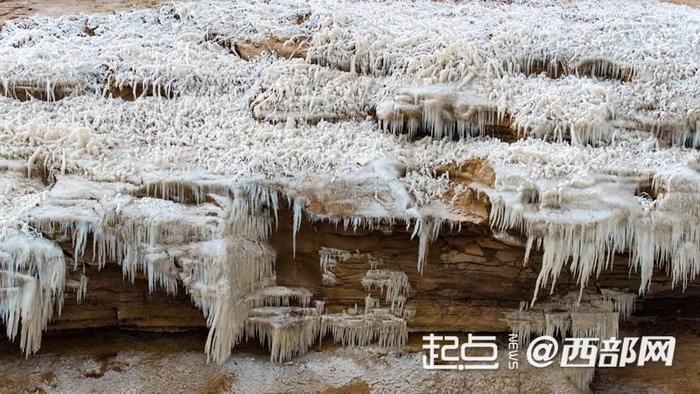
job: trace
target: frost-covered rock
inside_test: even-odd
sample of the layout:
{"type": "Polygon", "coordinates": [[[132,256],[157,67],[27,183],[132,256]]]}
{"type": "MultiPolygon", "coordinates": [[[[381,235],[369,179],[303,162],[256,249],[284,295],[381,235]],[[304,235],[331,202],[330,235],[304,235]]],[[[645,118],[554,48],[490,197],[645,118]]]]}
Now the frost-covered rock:
{"type": "MultiPolygon", "coordinates": [[[[161,287],[173,294],[182,285],[205,316],[210,330],[207,353],[222,362],[237,342],[254,332],[274,347],[273,360],[282,360],[309,349],[311,337],[327,332],[343,343],[399,345],[405,341],[408,315],[404,309],[411,287],[405,273],[370,267],[361,285],[386,291],[384,300],[367,298],[365,313],[325,313],[298,292],[260,293],[275,287],[275,251],[268,242],[284,208],[293,212],[292,254],[302,222],[329,222],[350,230],[407,227],[418,244],[417,268],[421,273],[429,263],[429,244],[448,228],[457,231],[487,215],[500,239],[525,240],[527,252],[542,249],[543,261],[532,302],[568,268],[582,287],[612,264],[614,254],[629,253],[631,269],[640,272],[639,294],[648,290],[654,267],[666,269],[675,286],[684,287],[700,273],[700,168],[697,150],[700,115],[700,11],[649,0],[625,4],[594,0],[565,4],[551,0],[502,2],[296,1],[180,2],[147,10],[51,18],[35,17],[7,22],[0,32],[0,231],[1,315],[11,339],[22,326],[22,347],[28,354],[38,349],[41,332],[60,307],[65,286],[84,294],[80,266],[117,262],[128,280],[145,272],[151,290],[161,287]],[[463,163],[477,163],[491,176],[464,175],[463,163]],[[300,52],[267,45],[270,50],[242,51],[268,42],[295,46],[300,52]]],[[[334,267],[356,254],[326,249],[321,255],[323,282],[335,284],[334,267]]],[[[621,313],[630,306],[615,298],[621,313]]]]}

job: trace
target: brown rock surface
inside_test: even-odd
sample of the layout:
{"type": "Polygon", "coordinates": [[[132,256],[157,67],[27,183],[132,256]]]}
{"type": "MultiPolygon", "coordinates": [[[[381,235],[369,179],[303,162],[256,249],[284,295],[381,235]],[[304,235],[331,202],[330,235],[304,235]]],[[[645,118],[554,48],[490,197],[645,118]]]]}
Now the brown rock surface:
{"type": "Polygon", "coordinates": [[[163,289],[157,289],[153,294],[149,293],[147,280],[138,277],[133,284],[123,279],[121,268],[114,264],[109,264],[99,272],[96,267],[91,267],[86,274],[89,278],[87,297],[78,305],[75,297],[67,295],[61,316],[51,324],[51,329],[60,330],[105,327],[115,327],[159,331],[180,331],[205,327],[205,322],[200,311],[190,302],[189,296],[181,290],[176,296],[168,296],[163,289]]]}
{"type": "Polygon", "coordinates": [[[134,8],[144,8],[153,7],[162,2],[161,0],[106,0],[94,1],[72,0],[55,0],[51,1],[41,0],[12,0],[0,2],[0,27],[8,20],[14,19],[36,14],[50,16],[56,16],[80,13],[87,13],[106,12],[134,8]]]}
{"type": "Polygon", "coordinates": [[[492,187],[495,181],[495,173],[492,167],[482,160],[469,160],[463,163],[455,163],[439,168],[436,175],[440,176],[444,173],[448,173],[449,177],[454,187],[460,185],[466,188],[466,191],[460,194],[455,194],[454,189],[447,191],[443,197],[444,202],[462,216],[475,223],[487,223],[490,207],[490,203],[487,196],[478,192],[473,186],[492,187]]]}
{"type": "MultiPolygon", "coordinates": [[[[281,211],[279,227],[269,240],[277,253],[276,275],[278,285],[308,288],[315,298],[325,301],[327,310],[332,313],[357,306],[362,309],[367,292],[360,283],[370,267],[366,255],[382,260],[379,269],[405,272],[412,288],[405,306],[410,315],[409,330],[415,332],[438,331],[505,332],[509,330],[503,315],[517,308],[521,300],[531,301],[541,257],[534,253],[527,265],[523,265],[524,249],[495,240],[486,226],[465,225],[461,232],[445,232],[431,244],[427,265],[422,275],[416,270],[418,243],[403,226],[397,226],[392,232],[359,230],[355,232],[326,223],[303,223],[296,239],[296,257],[292,250],[292,215],[290,211],[281,211]],[[323,247],[346,250],[361,256],[337,264],[333,269],[336,285],[322,283],[319,250],[323,247]]],[[[161,290],[149,295],[147,281],[138,278],[133,285],[123,280],[120,267],[111,262],[102,272],[93,267],[86,273],[90,280],[84,304],[77,304],[73,295],[68,295],[60,318],[53,322],[49,328],[56,330],[113,326],[146,330],[179,330],[205,327],[204,320],[182,289],[175,298],[161,290]]],[[[637,302],[638,314],[642,316],[673,316],[679,308],[689,315],[690,302],[695,294],[700,294],[700,287],[695,281],[684,293],[679,289],[671,290],[671,279],[657,271],[646,299],[637,302]]],[[[620,256],[613,269],[590,281],[590,288],[613,287],[637,292],[639,277],[629,273],[626,257],[620,256]]],[[[554,291],[560,294],[579,289],[571,272],[563,271],[554,291]]],[[[384,301],[384,297],[376,288],[371,290],[372,297],[384,301]]],[[[548,292],[542,290],[540,298],[544,298],[548,292]]]]}
{"type": "Polygon", "coordinates": [[[682,5],[687,5],[692,7],[696,7],[700,8],[700,1],[698,0],[662,0],[669,3],[670,3],[682,5]]]}
{"type": "Polygon", "coordinates": [[[281,57],[288,58],[306,58],[306,38],[290,40],[284,38],[272,37],[263,42],[249,42],[233,43],[233,50],[242,58],[246,60],[250,60],[258,56],[263,52],[267,50],[281,57]]]}
{"type": "MultiPolygon", "coordinates": [[[[477,160],[448,166],[437,173],[449,172],[452,183],[468,188],[463,194],[446,193],[444,202],[470,221],[459,233],[446,231],[432,244],[425,271],[421,274],[415,269],[419,243],[400,226],[386,231],[347,231],[329,224],[304,222],[297,236],[296,252],[293,257],[291,211],[281,212],[279,229],[270,240],[278,255],[276,269],[278,285],[306,287],[317,299],[324,300],[329,312],[337,312],[357,305],[362,306],[367,292],[360,282],[369,268],[366,259],[355,258],[335,266],[336,285],[322,283],[318,251],[323,247],[332,247],[375,257],[383,262],[380,268],[405,272],[412,288],[405,308],[410,311],[409,329],[414,332],[437,331],[506,332],[508,328],[503,319],[504,314],[518,307],[519,301],[531,299],[539,266],[539,256],[535,254],[527,265],[523,265],[524,248],[502,242],[494,238],[487,226],[489,207],[486,197],[477,193],[470,185],[493,186],[494,170],[477,160]]],[[[151,294],[144,278],[138,278],[134,284],[124,282],[120,268],[113,262],[100,272],[93,266],[86,273],[90,279],[86,298],[82,304],[67,296],[62,315],[51,324],[50,330],[65,330],[105,327],[158,331],[194,330],[205,326],[205,320],[183,291],[173,298],[160,289],[151,294]]],[[[676,362],[683,367],[673,370],[652,368],[605,371],[596,383],[600,390],[623,390],[698,391],[697,383],[687,378],[696,370],[697,334],[684,332],[678,347],[684,349],[676,362]]],[[[671,290],[670,280],[661,272],[655,276],[646,299],[638,303],[640,318],[654,319],[658,316],[697,318],[700,313],[694,303],[700,287],[693,282],[682,298],[680,289],[671,290]]],[[[82,11],[99,12],[132,7],[154,6],[158,1],[120,1],[90,2],[61,0],[50,4],[36,1],[13,1],[0,3],[0,25],[9,19],[35,12],[52,15],[82,11]]],[[[16,359],[0,358],[0,365],[12,365],[0,389],[11,391],[57,389],[69,381],[44,365],[46,354],[63,354],[60,340],[53,339],[53,344],[40,356],[32,372],[22,379],[16,359]]],[[[274,38],[265,43],[234,43],[233,48],[242,58],[251,59],[268,49],[281,57],[302,57],[306,55],[303,40],[288,43],[285,39],[274,38]]],[[[204,392],[219,392],[231,389],[236,377],[211,365],[198,368],[197,381],[179,388],[204,392]]],[[[159,368],[167,368],[181,360],[176,354],[181,351],[198,362],[203,360],[201,338],[195,338],[197,357],[192,349],[176,349],[170,355],[162,340],[149,338],[156,346],[163,346],[167,350],[146,350],[154,354],[139,360],[154,363],[144,371],[157,375],[159,368]]],[[[629,274],[626,257],[620,255],[613,270],[591,280],[590,287],[618,287],[636,291],[639,281],[638,274],[629,274]]],[[[82,378],[103,379],[104,387],[129,368],[129,364],[112,355],[97,360],[95,366],[81,367],[82,378]]],[[[350,215],[352,205],[344,201],[342,195],[324,199],[310,198],[307,211],[318,214],[340,213],[350,215]]],[[[343,383],[327,385],[326,392],[355,392],[368,390],[370,386],[363,380],[354,379],[343,383]]],[[[555,289],[560,293],[578,288],[572,274],[564,271],[555,289]]],[[[117,346],[119,353],[134,351],[122,343],[117,346]]],[[[128,387],[126,380],[115,380],[121,384],[110,388],[128,387]]],[[[163,379],[170,384],[182,378],[175,376],[163,379]]],[[[697,1],[670,1],[699,6],[697,1]]],[[[371,295],[381,300],[382,296],[375,288],[371,295]]],[[[113,349],[99,348],[111,355],[113,349]]],[[[159,386],[143,386],[156,391],[159,386]]],[[[538,387],[543,392],[548,392],[547,387],[538,387]]],[[[446,389],[459,387],[446,385],[446,389]]]]}

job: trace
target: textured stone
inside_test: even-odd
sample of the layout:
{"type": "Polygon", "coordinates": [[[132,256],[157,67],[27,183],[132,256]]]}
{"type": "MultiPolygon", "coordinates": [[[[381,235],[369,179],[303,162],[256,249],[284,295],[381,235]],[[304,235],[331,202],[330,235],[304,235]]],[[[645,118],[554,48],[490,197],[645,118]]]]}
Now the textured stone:
{"type": "Polygon", "coordinates": [[[483,257],[471,255],[470,254],[460,253],[456,251],[452,251],[445,254],[440,255],[440,260],[451,263],[459,263],[468,262],[481,263],[486,262],[486,259],[483,257]]]}
{"type": "MultiPolygon", "coordinates": [[[[399,226],[390,233],[379,231],[363,231],[355,233],[329,224],[303,222],[297,237],[296,256],[292,254],[292,215],[290,211],[281,211],[278,229],[269,240],[277,252],[277,284],[284,286],[305,287],[311,291],[314,299],[324,300],[328,313],[335,313],[354,306],[363,307],[367,292],[360,282],[370,268],[366,257],[352,258],[333,267],[336,285],[323,285],[318,252],[321,247],[337,248],[372,256],[382,261],[381,269],[401,271],[407,274],[411,288],[408,300],[413,316],[409,321],[409,330],[416,331],[508,331],[502,318],[504,314],[517,308],[521,300],[530,300],[533,294],[540,256],[534,251],[527,267],[521,265],[523,250],[480,236],[484,228],[468,228],[459,233],[446,233],[431,244],[427,265],[422,275],[416,269],[418,244],[403,227],[399,226]],[[473,251],[483,250],[484,257],[466,254],[465,250],[473,251]],[[500,259],[512,261],[503,264],[500,259]]],[[[120,266],[110,262],[102,272],[93,267],[86,273],[90,278],[86,301],[78,306],[74,297],[67,297],[61,316],[50,325],[52,330],[114,326],[145,330],[179,330],[205,327],[200,311],[193,306],[185,293],[172,298],[161,290],[149,295],[146,280],[137,278],[133,285],[123,280],[120,266]]],[[[591,279],[590,286],[612,287],[635,290],[639,283],[639,277],[629,274],[626,257],[620,257],[612,270],[603,272],[600,277],[591,279]]],[[[680,289],[671,290],[670,280],[660,273],[655,276],[645,302],[656,300],[654,305],[661,305],[663,301],[684,295],[680,289]]],[[[555,287],[555,292],[564,293],[579,288],[574,277],[564,270],[555,287]]],[[[699,285],[692,282],[685,295],[692,294],[699,285]]],[[[372,296],[383,301],[383,295],[376,289],[372,289],[372,296]]],[[[662,309],[656,308],[649,313],[659,314],[662,309]]],[[[639,303],[639,310],[644,311],[644,303],[639,303]]],[[[64,243],[66,249],[71,250],[70,243],[64,243]]],[[[90,258],[88,249],[86,259],[90,258]]]]}

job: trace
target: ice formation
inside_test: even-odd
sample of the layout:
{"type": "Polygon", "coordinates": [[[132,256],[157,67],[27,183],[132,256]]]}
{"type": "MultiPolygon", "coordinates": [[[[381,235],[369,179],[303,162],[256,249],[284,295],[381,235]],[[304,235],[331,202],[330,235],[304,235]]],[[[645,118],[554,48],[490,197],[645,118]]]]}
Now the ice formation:
{"type": "Polygon", "coordinates": [[[325,335],[330,333],[334,341],[346,346],[363,346],[375,343],[387,347],[400,347],[406,343],[408,336],[407,321],[393,309],[381,308],[378,302],[368,294],[365,300],[365,306],[363,314],[358,312],[356,305],[354,309],[349,309],[337,314],[325,314],[321,316],[321,333],[325,335]]]}
{"type": "Polygon", "coordinates": [[[354,260],[366,265],[367,269],[359,284],[367,293],[363,312],[359,311],[357,305],[340,313],[330,313],[321,315],[321,337],[330,334],[333,340],[347,346],[363,346],[373,343],[389,347],[399,347],[406,343],[408,335],[407,319],[409,314],[403,310],[410,293],[410,283],[405,272],[378,268],[383,265],[383,261],[368,253],[351,252],[334,248],[322,247],[319,251],[323,284],[332,286],[336,285],[333,269],[338,263],[344,263],[354,260]],[[384,296],[384,304],[377,298],[373,297],[373,290],[375,295],[384,296]]]}
{"type": "MultiPolygon", "coordinates": [[[[600,294],[590,292],[580,293],[571,293],[561,296],[554,296],[545,302],[541,302],[529,309],[529,302],[523,302],[520,310],[506,315],[506,321],[521,342],[525,344],[529,342],[532,335],[547,335],[562,339],[567,338],[599,338],[598,346],[601,346],[601,340],[619,336],[619,321],[628,319],[633,311],[636,298],[636,294],[616,289],[601,289],[600,294]]],[[[567,373],[574,384],[583,390],[588,388],[593,379],[595,368],[571,368],[567,373]]]]}
{"type": "Polygon", "coordinates": [[[467,89],[459,90],[452,86],[445,87],[439,86],[432,86],[399,90],[393,101],[380,102],[376,107],[376,116],[383,128],[396,133],[407,133],[411,139],[420,134],[427,134],[439,139],[447,136],[453,138],[463,138],[470,135],[481,136],[489,134],[489,128],[493,129],[499,127],[508,129],[510,125],[508,114],[499,110],[486,98],[480,96],[476,93],[467,89]]]}
{"type": "Polygon", "coordinates": [[[635,294],[615,289],[601,289],[601,293],[584,292],[583,294],[571,293],[561,296],[553,296],[545,302],[536,303],[531,309],[526,302],[521,309],[506,316],[506,320],[521,341],[526,344],[532,335],[545,335],[556,336],[560,338],[572,337],[576,338],[583,337],[608,338],[618,336],[619,321],[628,319],[633,311],[636,298],[635,294]]]}
{"type": "Polygon", "coordinates": [[[410,292],[410,284],[407,276],[404,272],[381,269],[369,269],[361,281],[361,283],[364,289],[369,292],[375,287],[379,289],[381,294],[385,294],[385,302],[390,305],[391,309],[401,315],[403,309],[403,305],[410,292]]]}
{"type": "MultiPolygon", "coordinates": [[[[284,360],[307,349],[313,337],[327,332],[340,342],[357,345],[374,341],[391,346],[405,342],[406,320],[394,311],[410,292],[404,276],[380,271],[367,274],[367,287],[385,290],[385,307],[368,298],[365,313],[326,314],[312,310],[308,293],[275,288],[275,253],[267,241],[283,206],[294,211],[294,238],[303,221],[326,221],[354,229],[406,225],[419,243],[418,271],[429,264],[429,245],[446,225],[458,229],[471,218],[452,205],[458,195],[472,190],[489,198],[494,232],[516,231],[526,237],[528,254],[538,248],[544,253],[536,290],[551,287],[566,266],[581,283],[580,301],[584,303],[587,280],[610,267],[615,254],[629,253],[630,267],[641,275],[639,294],[647,291],[655,267],[668,272],[675,286],[684,287],[700,273],[700,200],[700,157],[695,149],[700,143],[699,11],[649,0],[626,4],[597,0],[563,4],[552,0],[502,2],[348,1],[297,0],[260,2],[179,2],[148,10],[51,18],[34,17],[5,23],[0,34],[0,311],[10,339],[20,333],[22,350],[35,353],[49,320],[60,312],[65,287],[79,289],[77,298],[85,297],[85,281],[67,278],[84,264],[120,263],[127,281],[144,271],[152,288],[185,289],[205,315],[210,329],[207,353],[222,362],[240,340],[256,335],[272,348],[273,360],[284,360]],[[470,160],[481,160],[496,171],[494,185],[461,185],[437,169],[470,160]],[[263,49],[244,54],[244,44],[263,49]]],[[[602,326],[593,326],[584,311],[520,321],[522,333],[614,330],[612,315],[631,311],[630,298],[603,293],[614,303],[602,326]]],[[[333,283],[332,266],[346,256],[329,250],[320,256],[324,283],[333,283]]]]}
{"type": "Polygon", "coordinates": [[[376,90],[373,81],[369,78],[308,64],[298,60],[287,64],[268,68],[262,77],[260,85],[261,92],[251,104],[254,118],[274,122],[286,122],[289,126],[301,123],[317,123],[321,121],[334,121],[366,118],[371,107],[371,97],[376,90]]]}
{"type": "Polygon", "coordinates": [[[27,355],[36,352],[41,344],[41,335],[55,312],[59,314],[63,300],[63,289],[66,273],[66,265],[62,250],[52,242],[36,237],[31,237],[11,228],[0,239],[3,245],[0,254],[0,281],[2,321],[5,325],[7,337],[13,340],[20,331],[20,346],[27,355]],[[31,248],[26,247],[27,242],[31,242],[31,248]]]}
{"type": "Polygon", "coordinates": [[[336,285],[336,277],[333,271],[335,265],[349,260],[353,257],[349,251],[333,248],[322,247],[319,251],[320,261],[320,266],[322,274],[322,282],[326,285],[336,285]]]}
{"type": "Polygon", "coordinates": [[[319,312],[316,308],[281,307],[260,307],[251,310],[246,321],[246,331],[249,337],[256,337],[271,350],[271,361],[286,361],[299,354],[304,353],[316,342],[319,336],[320,325],[319,312]]]}

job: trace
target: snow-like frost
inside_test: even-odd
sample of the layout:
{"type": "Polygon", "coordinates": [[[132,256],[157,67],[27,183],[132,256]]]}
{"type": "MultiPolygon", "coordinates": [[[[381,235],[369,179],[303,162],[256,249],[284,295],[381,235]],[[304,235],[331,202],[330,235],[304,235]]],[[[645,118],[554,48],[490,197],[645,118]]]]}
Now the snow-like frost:
{"type": "MultiPolygon", "coordinates": [[[[655,266],[669,271],[674,286],[684,287],[700,273],[700,158],[694,148],[700,141],[700,11],[649,0],[624,4],[600,0],[563,3],[550,0],[501,2],[365,1],[294,0],[261,2],[223,1],[183,2],[147,10],[55,18],[34,17],[5,23],[0,35],[0,245],[3,280],[0,312],[12,338],[21,320],[23,349],[29,354],[39,348],[40,334],[62,301],[66,269],[78,269],[90,239],[99,265],[116,260],[129,280],[145,270],[152,291],[158,285],[173,293],[182,285],[205,315],[211,329],[206,352],[220,362],[247,333],[246,319],[254,308],[286,306],[292,295],[261,297],[259,292],[274,285],[274,252],[267,242],[284,202],[294,213],[294,243],[304,221],[324,221],[354,229],[405,225],[419,242],[418,271],[428,263],[429,245],[446,225],[457,228],[468,219],[441,199],[447,192],[466,191],[436,169],[477,158],[495,169],[496,184],[478,186],[491,202],[491,224],[496,232],[519,231],[528,239],[527,250],[543,249],[543,262],[536,289],[552,286],[565,266],[573,272],[584,290],[589,278],[609,267],[615,254],[629,253],[631,267],[641,273],[640,294],[648,289],[655,266]],[[305,43],[306,59],[293,61],[265,52],[247,61],[209,38],[212,33],[232,43],[262,43],[271,38],[305,43]],[[494,124],[521,139],[511,143],[483,136],[494,124]],[[71,237],[74,257],[68,261],[49,237],[71,237]],[[383,126],[394,132],[424,132],[436,138],[415,139],[383,132],[383,126]],[[38,293],[48,294],[33,308],[38,293]]],[[[399,344],[405,341],[406,321],[373,303],[368,301],[365,314],[338,314],[298,328],[308,334],[330,332],[339,342],[399,344]]],[[[277,335],[271,319],[249,328],[268,339],[277,360],[284,359],[308,347],[308,340],[277,335]]],[[[559,316],[528,324],[537,332],[590,331],[583,314],[568,324],[559,316]]],[[[627,298],[611,298],[624,316],[633,305],[627,298]]],[[[402,304],[407,291],[400,290],[389,299],[402,304]]],[[[290,311],[277,309],[272,320],[283,319],[290,311]]],[[[330,259],[323,269],[332,274],[330,259]]]]}

